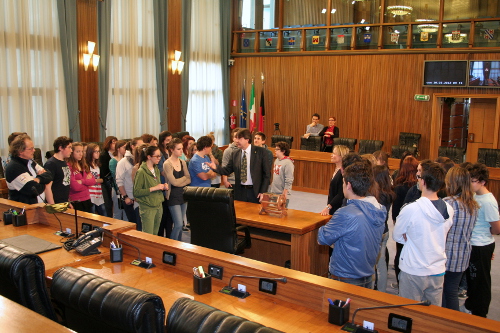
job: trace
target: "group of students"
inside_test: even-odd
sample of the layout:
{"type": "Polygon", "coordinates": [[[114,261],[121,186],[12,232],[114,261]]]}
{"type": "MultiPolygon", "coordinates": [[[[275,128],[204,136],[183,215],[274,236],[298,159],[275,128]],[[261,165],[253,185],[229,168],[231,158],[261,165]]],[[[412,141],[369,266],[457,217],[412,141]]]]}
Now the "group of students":
{"type": "MultiPolygon", "coordinates": [[[[221,183],[228,188],[232,188],[231,179],[216,172],[217,167],[226,167],[232,148],[223,153],[215,144],[213,132],[196,140],[188,135],[182,138],[174,138],[170,132],[164,131],[157,137],[147,134],[128,140],[119,140],[112,135],[105,139],[102,149],[95,143],[74,142],[71,138],[63,136],[56,138],[53,144],[54,152],[42,168],[33,161],[33,141],[24,133],[12,133],[9,139],[11,157],[6,170],[10,198],[17,201],[32,203],[45,200],[50,204],[70,202],[76,210],[108,216],[136,223],[137,230],[182,241],[187,205],[183,198],[183,188],[188,185],[195,186],[219,187],[221,183]]],[[[271,189],[286,196],[290,191],[293,180],[293,164],[289,158],[289,146],[282,142],[277,145],[278,166],[275,168],[276,180],[271,189]]],[[[266,163],[272,165],[273,154],[265,145],[265,133],[257,132],[253,138],[254,145],[264,146],[266,153],[266,163]]],[[[232,133],[234,143],[240,130],[236,129],[232,133]]]]}
{"type": "Polygon", "coordinates": [[[433,304],[486,317],[491,299],[491,262],[495,245],[494,234],[500,234],[500,220],[497,200],[487,188],[489,176],[488,168],[482,164],[465,163],[457,166],[447,158],[419,161],[408,152],[401,160],[400,167],[390,176],[387,166],[387,153],[381,152],[360,156],[344,146],[335,146],[330,160],[337,165],[331,181],[327,205],[321,214],[334,216],[319,232],[318,239],[320,244],[334,246],[330,264],[330,274],[332,278],[345,282],[372,288],[372,274],[376,279],[376,289],[386,292],[388,263],[386,246],[389,235],[387,222],[389,211],[392,205],[392,218],[395,224],[392,237],[397,243],[395,267],[400,296],[420,301],[428,300],[433,304]],[[465,274],[467,283],[467,298],[463,306],[459,307],[459,284],[465,274]]]}

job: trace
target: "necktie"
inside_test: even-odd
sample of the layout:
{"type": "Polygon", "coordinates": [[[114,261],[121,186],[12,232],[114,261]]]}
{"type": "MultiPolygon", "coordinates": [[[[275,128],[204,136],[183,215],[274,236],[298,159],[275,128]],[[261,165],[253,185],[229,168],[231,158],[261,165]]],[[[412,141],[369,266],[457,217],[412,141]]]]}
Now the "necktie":
{"type": "Polygon", "coordinates": [[[247,181],[247,160],[246,153],[247,152],[243,151],[243,155],[241,167],[241,182],[244,183],[247,181]]]}

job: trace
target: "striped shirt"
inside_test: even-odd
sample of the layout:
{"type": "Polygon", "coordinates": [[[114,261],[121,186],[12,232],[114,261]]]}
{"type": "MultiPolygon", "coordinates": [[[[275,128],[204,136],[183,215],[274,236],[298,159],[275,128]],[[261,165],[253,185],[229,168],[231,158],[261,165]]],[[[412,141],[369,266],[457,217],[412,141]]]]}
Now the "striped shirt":
{"type": "MultiPolygon", "coordinates": [[[[104,204],[104,202],[101,185],[100,183],[96,183],[98,184],[89,187],[89,191],[91,200],[91,202],[97,206],[104,204]]],[[[93,175],[96,179],[100,179],[100,168],[98,167],[94,168],[90,166],[90,170],[93,175]]]]}
{"type": "Polygon", "coordinates": [[[447,197],[442,200],[446,201],[454,210],[453,223],[448,233],[445,248],[447,258],[446,267],[446,271],[455,272],[463,272],[468,269],[471,251],[471,243],[470,241],[473,229],[477,219],[477,211],[474,215],[469,214],[463,205],[458,200],[457,195],[452,197],[447,197]]]}

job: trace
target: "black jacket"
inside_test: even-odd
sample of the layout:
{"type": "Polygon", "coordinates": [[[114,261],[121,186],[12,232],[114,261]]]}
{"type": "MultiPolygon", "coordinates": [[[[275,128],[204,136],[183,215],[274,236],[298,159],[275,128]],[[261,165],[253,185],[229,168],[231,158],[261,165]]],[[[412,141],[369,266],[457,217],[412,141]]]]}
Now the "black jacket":
{"type": "Polygon", "coordinates": [[[15,201],[22,202],[28,204],[34,204],[38,202],[37,197],[37,193],[39,194],[43,193],[45,189],[45,185],[51,182],[53,178],[52,174],[48,170],[40,175],[32,175],[29,170],[28,166],[30,162],[33,170],[36,170],[37,163],[32,160],[26,160],[19,157],[12,157],[12,158],[5,170],[6,181],[9,189],[9,199],[15,201]],[[39,178],[39,183],[33,180],[39,178]]]}

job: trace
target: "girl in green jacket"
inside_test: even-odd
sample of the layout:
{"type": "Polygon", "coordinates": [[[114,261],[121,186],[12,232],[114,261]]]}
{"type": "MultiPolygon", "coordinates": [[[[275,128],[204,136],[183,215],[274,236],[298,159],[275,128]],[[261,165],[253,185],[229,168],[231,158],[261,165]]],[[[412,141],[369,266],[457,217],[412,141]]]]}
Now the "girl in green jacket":
{"type": "Polygon", "coordinates": [[[161,157],[161,153],[158,147],[154,146],[149,146],[141,151],[141,164],[135,176],[133,190],[134,196],[139,205],[139,211],[142,222],[142,231],[150,234],[157,235],[163,212],[162,205],[164,198],[163,191],[168,189],[168,184],[162,184],[160,178],[160,172],[157,166],[161,157]]]}

